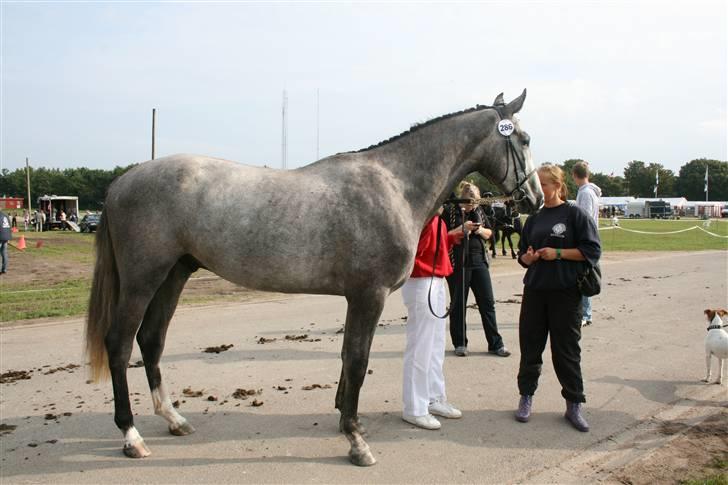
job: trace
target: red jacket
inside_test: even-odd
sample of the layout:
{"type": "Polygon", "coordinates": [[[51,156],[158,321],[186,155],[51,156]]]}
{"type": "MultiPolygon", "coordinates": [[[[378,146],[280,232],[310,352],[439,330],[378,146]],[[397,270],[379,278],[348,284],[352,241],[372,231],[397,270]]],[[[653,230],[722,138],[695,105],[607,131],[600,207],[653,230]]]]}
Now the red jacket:
{"type": "Polygon", "coordinates": [[[435,255],[437,237],[441,238],[435,266],[435,276],[440,277],[446,277],[453,273],[453,269],[449,257],[449,250],[454,244],[455,238],[447,234],[446,223],[440,221],[440,217],[436,215],[426,224],[421,233],[417,249],[415,262],[411,277],[431,277],[433,273],[433,262],[435,255]]]}

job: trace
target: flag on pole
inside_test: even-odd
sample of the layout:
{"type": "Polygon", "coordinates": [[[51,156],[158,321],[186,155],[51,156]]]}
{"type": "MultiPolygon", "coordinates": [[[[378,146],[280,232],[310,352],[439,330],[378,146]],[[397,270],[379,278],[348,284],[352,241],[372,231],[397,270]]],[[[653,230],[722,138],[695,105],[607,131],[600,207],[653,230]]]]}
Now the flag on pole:
{"type": "Polygon", "coordinates": [[[657,170],[656,173],[656,177],[654,191],[654,196],[657,197],[658,188],[659,184],[659,170],[657,170]]]}
{"type": "Polygon", "coordinates": [[[704,188],[704,192],[707,193],[708,191],[708,167],[706,164],[706,168],[704,181],[705,183],[704,188]]]}

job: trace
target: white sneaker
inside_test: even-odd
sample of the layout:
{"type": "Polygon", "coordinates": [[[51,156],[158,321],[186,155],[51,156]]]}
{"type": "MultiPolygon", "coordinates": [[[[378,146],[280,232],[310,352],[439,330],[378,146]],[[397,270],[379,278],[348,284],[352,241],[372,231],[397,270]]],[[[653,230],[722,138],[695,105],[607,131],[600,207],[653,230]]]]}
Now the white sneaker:
{"type": "Polygon", "coordinates": [[[430,430],[436,430],[441,428],[441,423],[433,416],[429,414],[422,416],[414,416],[403,414],[402,419],[405,421],[418,427],[430,430]]]}
{"type": "Polygon", "coordinates": [[[462,412],[447,402],[436,401],[429,404],[429,411],[431,414],[440,416],[451,419],[457,419],[462,417],[462,412]]]}

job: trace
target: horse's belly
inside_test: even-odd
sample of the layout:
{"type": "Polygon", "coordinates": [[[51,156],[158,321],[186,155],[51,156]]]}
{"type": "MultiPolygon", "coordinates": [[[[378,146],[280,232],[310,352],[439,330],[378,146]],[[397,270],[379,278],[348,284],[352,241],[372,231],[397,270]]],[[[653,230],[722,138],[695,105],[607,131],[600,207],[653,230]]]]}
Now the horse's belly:
{"type": "Polygon", "coordinates": [[[292,293],[330,294],[339,295],[344,293],[344,286],[343,281],[338,281],[324,268],[308,263],[295,262],[285,263],[281,261],[267,261],[263,259],[246,260],[245,261],[229,262],[222,264],[204,264],[208,269],[223,278],[231,282],[250,289],[273,292],[292,293]]]}

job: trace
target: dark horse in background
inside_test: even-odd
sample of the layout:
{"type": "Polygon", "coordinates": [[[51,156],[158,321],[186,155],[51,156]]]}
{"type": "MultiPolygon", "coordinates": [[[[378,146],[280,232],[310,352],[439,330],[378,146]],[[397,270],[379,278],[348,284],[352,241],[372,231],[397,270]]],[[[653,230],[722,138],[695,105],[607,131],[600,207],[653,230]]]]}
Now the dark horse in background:
{"type": "Polygon", "coordinates": [[[507,238],[512,258],[516,259],[517,255],[514,249],[512,238],[513,234],[521,235],[522,225],[519,212],[512,201],[507,201],[503,204],[494,204],[484,210],[488,218],[492,229],[492,234],[490,240],[490,246],[493,258],[496,258],[496,250],[497,244],[500,238],[502,249],[502,255],[506,256],[505,242],[507,238]]]}
{"type": "Polygon", "coordinates": [[[151,454],[134,425],[126,373],[135,337],[141,351],[156,414],[165,419],[172,435],[192,434],[194,428],[174,407],[163,382],[159,364],[168,328],[184,285],[193,272],[203,267],[238,285],[265,291],[341,295],[348,301],[342,351],[342,368],[334,405],[341,411],[340,428],[350,442],[350,460],[358,466],[375,463],[358,416],[359,393],[366,375],[372,340],[387,296],[402,285],[411,272],[421,230],[457,184],[468,174],[477,170],[506,194],[516,197],[523,211],[536,211],[544,198],[531,159],[528,137],[514,117],[524,103],[526,91],[507,105],[500,94],[492,106],[481,106],[433,119],[389,140],[360,151],[337,154],[291,171],[243,165],[206,156],[176,155],[141,163],[114,181],[109,188],[96,238],[96,258],[86,329],[86,347],[93,379],[112,375],[116,424],[124,436],[123,451],[128,457],[141,458],[151,454]],[[138,231],[138,221],[143,219],[156,230],[138,231]]]}

